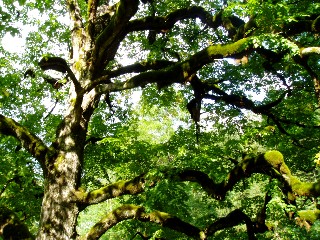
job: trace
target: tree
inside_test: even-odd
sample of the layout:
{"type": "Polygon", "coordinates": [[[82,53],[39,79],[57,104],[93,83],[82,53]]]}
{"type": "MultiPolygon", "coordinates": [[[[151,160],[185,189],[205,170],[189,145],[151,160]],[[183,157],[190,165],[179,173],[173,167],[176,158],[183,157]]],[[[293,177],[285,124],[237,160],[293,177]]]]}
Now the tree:
{"type": "MultiPolygon", "coordinates": [[[[1,13],[6,13],[5,23],[0,25],[3,34],[9,31],[16,34],[15,20],[27,24],[30,11],[36,9],[47,18],[37,31],[30,32],[27,41],[28,48],[23,56],[24,74],[19,73],[13,63],[17,58],[2,49],[2,73],[0,128],[3,156],[2,197],[7,192],[20,193],[25,185],[30,203],[37,205],[42,199],[39,223],[36,239],[97,239],[122,221],[131,219],[160,225],[195,239],[209,239],[222,230],[245,223],[248,239],[255,239],[276,228],[265,220],[281,208],[289,219],[295,219],[310,230],[312,223],[318,224],[320,212],[317,200],[320,194],[320,183],[318,177],[308,178],[298,171],[316,172],[313,158],[318,151],[320,87],[318,66],[320,21],[319,5],[311,1],[140,1],[136,0],[98,1],[67,0],[60,5],[50,1],[31,3],[20,2],[20,8],[8,1],[2,3],[1,13]],[[165,198],[161,203],[151,202],[138,196],[152,194],[155,189],[170,199],[176,193],[186,196],[193,191],[201,194],[209,206],[219,206],[229,193],[235,203],[234,191],[241,192],[241,182],[244,189],[251,189],[256,182],[263,190],[263,199],[249,201],[254,207],[246,211],[240,206],[215,219],[209,216],[198,219],[196,215],[179,216],[179,208],[167,214],[165,198]],[[145,108],[150,116],[167,116],[160,112],[169,108],[174,120],[187,111],[197,130],[191,132],[184,127],[169,130],[171,138],[160,137],[153,142],[140,136],[137,130],[145,108]],[[79,236],[76,229],[78,214],[90,206],[125,195],[136,196],[122,201],[124,204],[107,213],[86,233],[79,236]],[[135,110],[129,100],[131,91],[143,89],[140,110],[135,110]],[[68,11],[71,25],[70,31],[57,20],[68,11]],[[56,44],[63,50],[69,43],[70,57],[49,49],[56,44]],[[42,99],[51,99],[51,104],[60,105],[62,110],[47,110],[48,106],[42,99]],[[123,178],[111,183],[107,169],[123,178]],[[88,179],[97,174],[105,183],[93,183],[88,179]],[[260,121],[248,120],[248,112],[260,116],[260,121]],[[130,158],[134,158],[133,171],[126,170],[130,158]],[[136,61],[126,65],[121,55],[136,61]],[[188,182],[183,191],[178,187],[180,182],[188,182]],[[264,96],[262,101],[255,100],[258,93],[264,96]],[[306,206],[301,199],[316,203],[306,206]],[[223,165],[216,169],[218,158],[223,165]],[[121,97],[128,99],[121,104],[121,97]],[[50,70],[58,73],[50,76],[50,70]],[[275,198],[283,205],[275,204],[275,198]]],[[[3,200],[0,215],[1,234],[4,239],[33,239],[32,235],[24,223],[31,224],[37,211],[27,204],[17,207],[19,203],[3,200]],[[35,211],[26,215],[26,211],[35,211]]],[[[184,199],[180,208],[189,209],[196,205],[196,200],[188,201],[184,199]]],[[[136,229],[132,237],[149,238],[136,229]]]]}

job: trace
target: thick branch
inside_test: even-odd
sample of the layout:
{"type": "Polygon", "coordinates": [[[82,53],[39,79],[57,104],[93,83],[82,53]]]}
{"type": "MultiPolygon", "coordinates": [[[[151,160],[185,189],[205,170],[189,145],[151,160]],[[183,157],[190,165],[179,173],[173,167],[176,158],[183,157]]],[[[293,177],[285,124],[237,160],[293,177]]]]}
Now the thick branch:
{"type": "MultiPolygon", "coordinates": [[[[167,177],[179,181],[187,181],[199,183],[205,192],[212,197],[219,200],[223,199],[226,195],[226,193],[232,189],[234,185],[242,179],[250,177],[254,173],[266,174],[272,177],[279,179],[288,188],[297,195],[304,196],[312,196],[316,197],[320,196],[320,181],[314,183],[302,182],[294,176],[291,173],[289,169],[284,162],[282,154],[277,151],[270,151],[255,157],[249,158],[245,158],[234,167],[227,176],[223,182],[216,183],[206,174],[200,171],[194,170],[185,170],[178,172],[174,170],[174,173],[166,172],[167,177]]],[[[86,193],[79,191],[75,192],[75,200],[84,206],[99,203],[107,199],[114,198],[122,195],[129,194],[134,195],[145,191],[145,175],[141,175],[131,180],[120,181],[90,192],[86,193]]],[[[160,179],[148,179],[152,182],[156,182],[160,179]]]]}
{"type": "Polygon", "coordinates": [[[104,74],[108,76],[110,78],[112,78],[120,76],[124,74],[133,73],[137,73],[144,72],[150,70],[157,70],[162,69],[173,65],[177,62],[174,62],[166,60],[153,60],[149,61],[145,61],[136,63],[122,67],[119,67],[119,68],[112,71],[106,71],[104,74]]]}
{"type": "Polygon", "coordinates": [[[248,36],[249,30],[252,30],[257,27],[254,18],[250,18],[248,22],[246,23],[238,17],[234,16],[224,16],[223,10],[219,11],[213,16],[207,11],[203,8],[199,6],[191,6],[191,7],[179,9],[170,13],[166,16],[161,17],[157,16],[148,16],[148,17],[131,21],[127,29],[130,32],[135,31],[152,30],[158,32],[171,29],[177,22],[186,19],[194,19],[198,18],[204,24],[208,27],[214,29],[214,30],[221,26],[225,28],[228,32],[229,37],[235,39],[233,40],[238,40],[244,37],[248,36]]]}
{"type": "Polygon", "coordinates": [[[303,32],[318,33],[320,32],[320,15],[316,16],[316,14],[309,19],[305,18],[306,19],[296,19],[296,21],[291,21],[285,24],[283,28],[284,31],[286,35],[294,35],[299,34],[303,32]]]}
{"type": "Polygon", "coordinates": [[[80,191],[76,191],[75,193],[76,201],[83,205],[87,205],[99,203],[108,199],[109,199],[121,196],[121,195],[130,194],[132,195],[140,193],[144,191],[145,183],[144,175],[141,175],[131,180],[123,181],[119,181],[96,190],[86,193],[80,191]]]}
{"type": "Polygon", "coordinates": [[[12,119],[4,116],[0,114],[0,133],[6,135],[15,137],[21,144],[31,155],[37,159],[43,168],[44,170],[45,157],[49,150],[49,149],[42,141],[42,140],[32,133],[26,128],[22,126],[18,123],[12,119]]]}
{"type": "Polygon", "coordinates": [[[228,175],[225,180],[220,183],[214,183],[214,181],[210,179],[208,175],[202,172],[194,170],[185,170],[178,175],[181,181],[189,181],[198,182],[207,193],[211,196],[218,199],[223,199],[228,191],[232,189],[234,185],[242,179],[249,177],[254,173],[266,174],[273,177],[277,178],[293,191],[296,195],[305,196],[312,196],[316,197],[320,196],[320,181],[314,183],[302,182],[294,176],[291,173],[284,161],[282,154],[277,151],[270,151],[256,157],[243,159],[228,175]]]}
{"type": "Polygon", "coordinates": [[[114,43],[118,43],[122,40],[125,35],[123,36],[124,28],[129,21],[132,16],[137,12],[138,8],[139,0],[121,0],[118,4],[117,9],[115,13],[111,19],[110,22],[100,35],[98,37],[96,41],[96,46],[93,53],[93,61],[96,65],[97,69],[103,69],[102,67],[105,61],[109,59],[113,59],[115,53],[116,47],[114,50],[114,43]],[[108,59],[105,57],[108,56],[108,59]]]}
{"type": "MultiPolygon", "coordinates": [[[[174,64],[173,66],[168,67],[164,69],[146,72],[139,74],[124,82],[112,83],[106,84],[98,88],[101,93],[108,92],[113,92],[145,86],[147,84],[153,83],[157,83],[159,88],[167,86],[174,83],[183,83],[190,80],[190,77],[205,65],[211,63],[217,59],[221,59],[227,57],[231,57],[246,51],[250,47],[251,39],[249,38],[245,38],[233,43],[222,45],[219,44],[210,46],[197,53],[192,56],[187,60],[183,62],[174,64]]],[[[100,79],[96,79],[93,84],[96,85],[95,81],[96,82],[102,81],[100,79]]]]}
{"type": "Polygon", "coordinates": [[[164,60],[154,60],[150,61],[145,61],[136,63],[122,67],[120,67],[114,70],[110,71],[104,71],[102,76],[97,79],[86,88],[85,91],[89,91],[93,88],[100,84],[106,83],[110,83],[111,79],[125,74],[134,73],[138,73],[145,72],[151,70],[157,70],[162,69],[175,64],[175,62],[164,60]]]}
{"type": "Polygon", "coordinates": [[[203,23],[212,28],[215,29],[221,25],[222,21],[221,17],[222,13],[220,12],[214,17],[207,11],[203,8],[199,6],[192,6],[192,7],[180,9],[172,12],[166,16],[161,17],[157,16],[150,16],[140,19],[131,20],[127,28],[128,32],[136,31],[149,30],[154,30],[158,31],[171,29],[174,25],[176,23],[181,20],[188,19],[192,19],[199,18],[203,23]]]}
{"type": "Polygon", "coordinates": [[[253,240],[256,239],[254,234],[255,234],[256,229],[255,225],[248,216],[238,209],[234,210],[225,217],[221,218],[207,227],[206,229],[202,231],[198,228],[190,224],[183,221],[177,217],[171,215],[167,213],[158,211],[154,211],[148,214],[143,207],[134,205],[124,205],[109,213],[93,226],[85,237],[81,239],[88,240],[92,240],[97,239],[103,235],[107,231],[114,226],[122,221],[130,219],[138,220],[144,222],[150,222],[159,224],[163,227],[166,227],[179,232],[196,239],[205,239],[208,237],[213,235],[216,231],[235,226],[240,224],[244,221],[247,227],[247,229],[249,240],[253,240]]]}
{"type": "Polygon", "coordinates": [[[120,222],[129,219],[134,219],[146,222],[148,221],[162,225],[163,227],[167,227],[185,234],[192,237],[199,239],[201,232],[198,228],[175,217],[163,212],[155,211],[150,213],[146,213],[143,207],[134,205],[124,205],[110,212],[102,219],[92,227],[88,233],[83,239],[88,240],[92,240],[97,239],[101,236],[108,230],[120,222]]]}
{"type": "Polygon", "coordinates": [[[179,21],[186,19],[194,19],[198,18],[204,24],[208,27],[213,29],[217,29],[218,27],[223,26],[228,32],[229,37],[233,38],[236,40],[243,38],[250,29],[256,28],[255,21],[253,17],[246,23],[241,19],[235,16],[223,16],[223,10],[219,11],[213,16],[207,11],[203,8],[199,6],[192,6],[187,8],[179,9],[170,13],[166,16],[161,17],[157,16],[148,16],[148,17],[131,21],[127,29],[129,32],[136,31],[149,30],[153,30],[159,32],[170,29],[179,21]]]}
{"type": "Polygon", "coordinates": [[[249,240],[253,240],[257,238],[255,236],[254,234],[255,230],[254,225],[250,218],[239,209],[236,209],[230,213],[225,217],[221,218],[217,221],[209,226],[207,232],[207,236],[211,236],[216,232],[223,229],[230,227],[236,226],[244,221],[246,225],[247,229],[248,237],[249,240]]]}
{"type": "Polygon", "coordinates": [[[68,0],[66,1],[68,9],[72,23],[72,30],[75,30],[83,27],[82,21],[82,17],[80,11],[79,5],[77,0],[68,0]]]}
{"type": "Polygon", "coordinates": [[[302,57],[308,56],[314,54],[320,54],[320,47],[305,47],[307,48],[302,48],[300,49],[300,53],[302,57]]]}

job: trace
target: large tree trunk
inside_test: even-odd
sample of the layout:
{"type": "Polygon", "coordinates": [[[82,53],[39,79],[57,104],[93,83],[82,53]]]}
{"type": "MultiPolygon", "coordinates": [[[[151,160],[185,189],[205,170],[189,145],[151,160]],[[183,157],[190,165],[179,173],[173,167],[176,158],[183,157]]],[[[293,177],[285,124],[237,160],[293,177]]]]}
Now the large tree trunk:
{"type": "Polygon", "coordinates": [[[99,97],[94,91],[88,92],[83,91],[83,87],[92,77],[89,64],[87,64],[87,56],[86,52],[90,50],[91,40],[83,26],[79,8],[76,1],[68,0],[67,3],[70,13],[72,21],[72,35],[71,39],[73,48],[73,54],[72,52],[74,66],[67,71],[73,87],[70,91],[69,98],[70,107],[66,116],[58,127],[56,133],[56,139],[52,146],[56,151],[54,156],[46,162],[45,189],[41,212],[40,226],[37,237],[38,240],[51,240],[76,239],[76,228],[77,217],[79,212],[77,203],[74,194],[78,187],[79,187],[83,160],[83,154],[85,143],[88,123],[94,109],[94,105],[99,97]]]}
{"type": "Polygon", "coordinates": [[[75,184],[75,180],[71,178],[68,174],[62,174],[56,177],[52,176],[46,181],[45,186],[45,192],[42,205],[41,215],[40,226],[38,234],[37,239],[41,240],[58,239],[75,239],[76,235],[76,231],[75,227],[78,214],[78,208],[76,203],[71,202],[70,194],[72,194],[75,184]]]}
{"type": "Polygon", "coordinates": [[[84,148],[88,123],[92,113],[92,94],[83,101],[84,97],[74,90],[70,95],[76,97],[70,100],[70,108],[69,113],[64,119],[58,127],[57,132],[56,140],[51,146],[54,150],[52,155],[47,157],[45,164],[45,189],[41,212],[40,226],[37,239],[46,240],[52,239],[56,240],[69,239],[76,239],[76,224],[78,213],[78,207],[74,194],[79,186],[83,159],[83,152],[84,148]]]}
{"type": "MultiPolygon", "coordinates": [[[[64,150],[60,150],[58,154],[52,160],[47,166],[48,171],[45,177],[45,186],[41,212],[40,226],[37,238],[43,240],[56,239],[74,239],[76,236],[76,231],[75,227],[78,214],[78,207],[76,202],[74,201],[73,194],[77,188],[79,183],[79,176],[81,172],[80,167],[81,167],[83,143],[71,137],[67,134],[65,138],[65,141],[62,145],[64,146],[64,150]],[[76,143],[78,147],[75,146],[76,143]]],[[[82,142],[84,142],[83,137],[82,142]]]]}

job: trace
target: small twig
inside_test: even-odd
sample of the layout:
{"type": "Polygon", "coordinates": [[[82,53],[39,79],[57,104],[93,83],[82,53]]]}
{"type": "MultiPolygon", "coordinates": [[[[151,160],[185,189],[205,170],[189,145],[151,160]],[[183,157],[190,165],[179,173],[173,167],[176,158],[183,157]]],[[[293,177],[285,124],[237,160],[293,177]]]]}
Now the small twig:
{"type": "Polygon", "coordinates": [[[49,118],[49,114],[50,116],[51,114],[55,108],[59,100],[57,98],[56,101],[54,105],[50,111],[49,112],[44,118],[45,120],[48,116],[49,118]]]}

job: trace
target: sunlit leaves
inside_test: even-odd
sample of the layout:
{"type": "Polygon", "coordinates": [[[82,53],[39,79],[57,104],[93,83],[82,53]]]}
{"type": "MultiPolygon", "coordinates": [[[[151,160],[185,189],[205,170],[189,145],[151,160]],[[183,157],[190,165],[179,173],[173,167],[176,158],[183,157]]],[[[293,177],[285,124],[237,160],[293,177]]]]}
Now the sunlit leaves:
{"type": "Polygon", "coordinates": [[[292,56],[297,55],[301,52],[300,51],[299,47],[293,42],[277,34],[269,34],[265,35],[263,34],[256,37],[254,37],[252,41],[255,48],[263,47],[272,50],[276,52],[290,52],[292,56]]]}
{"type": "Polygon", "coordinates": [[[37,230],[37,226],[33,225],[39,213],[42,195],[43,193],[41,177],[41,172],[39,172],[39,166],[29,157],[27,153],[21,150],[21,145],[19,148],[19,143],[10,137],[5,137],[1,136],[0,141],[0,145],[1,149],[0,153],[2,157],[0,163],[0,170],[1,174],[0,181],[0,204],[8,207],[15,211],[21,219],[25,219],[27,224],[30,226],[30,229],[34,234],[37,230]]]}

